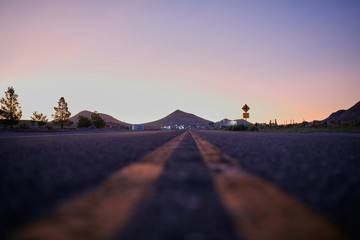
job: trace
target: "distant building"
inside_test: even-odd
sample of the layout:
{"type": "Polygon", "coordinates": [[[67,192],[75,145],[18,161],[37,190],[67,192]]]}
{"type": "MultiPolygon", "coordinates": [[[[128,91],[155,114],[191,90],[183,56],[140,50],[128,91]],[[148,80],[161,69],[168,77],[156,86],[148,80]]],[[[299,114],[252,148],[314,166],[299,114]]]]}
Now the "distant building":
{"type": "Polygon", "coordinates": [[[132,125],[131,130],[134,131],[143,131],[145,128],[145,126],[143,125],[132,125]]]}
{"type": "Polygon", "coordinates": [[[175,125],[175,128],[178,130],[184,130],[185,128],[185,126],[183,125],[175,125]]]}
{"type": "Polygon", "coordinates": [[[161,126],[161,130],[171,130],[171,126],[169,125],[164,125],[166,126],[161,126]]]}
{"type": "Polygon", "coordinates": [[[224,119],[220,121],[220,126],[222,127],[226,127],[233,126],[238,124],[236,120],[234,120],[224,119]]]}

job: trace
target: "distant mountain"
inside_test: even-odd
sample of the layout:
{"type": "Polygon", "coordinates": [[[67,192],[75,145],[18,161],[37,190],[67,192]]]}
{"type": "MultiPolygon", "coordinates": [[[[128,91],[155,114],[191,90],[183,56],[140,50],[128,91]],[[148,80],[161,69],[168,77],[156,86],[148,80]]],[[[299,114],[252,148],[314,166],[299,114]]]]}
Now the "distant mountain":
{"type": "Polygon", "coordinates": [[[345,122],[349,122],[357,120],[360,120],[360,101],[347,110],[340,110],[333,113],[327,118],[322,121],[324,122],[332,123],[345,122]]]}
{"type": "Polygon", "coordinates": [[[165,117],[159,120],[147,123],[144,123],[145,129],[159,129],[164,126],[169,126],[173,128],[177,125],[177,126],[184,125],[184,127],[208,127],[211,121],[201,118],[193,114],[184,112],[180,110],[177,110],[165,117]]]}
{"type": "MultiPolygon", "coordinates": [[[[131,125],[131,124],[120,121],[117,119],[109,115],[103,113],[99,113],[100,117],[105,120],[105,122],[113,127],[118,128],[123,128],[125,129],[130,127],[131,125]]],[[[70,118],[70,119],[74,124],[72,125],[76,126],[78,122],[79,116],[87,117],[87,118],[91,119],[91,116],[92,112],[88,111],[84,110],[86,111],[82,111],[70,118]]]]}

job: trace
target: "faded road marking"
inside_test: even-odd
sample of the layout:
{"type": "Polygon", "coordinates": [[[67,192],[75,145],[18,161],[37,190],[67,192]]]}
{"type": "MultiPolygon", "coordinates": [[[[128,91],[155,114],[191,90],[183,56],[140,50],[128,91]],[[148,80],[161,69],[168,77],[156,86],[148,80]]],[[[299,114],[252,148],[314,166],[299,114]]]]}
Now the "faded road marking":
{"type": "Polygon", "coordinates": [[[201,138],[195,134],[191,133],[211,173],[216,188],[224,205],[228,211],[234,222],[234,226],[239,235],[251,240],[265,239],[269,240],[290,239],[312,239],[316,240],[321,239],[345,239],[340,231],[323,217],[307,208],[302,202],[288,195],[269,183],[253,176],[245,172],[236,164],[236,160],[223,153],[220,149],[201,138]]]}
{"type": "Polygon", "coordinates": [[[151,197],[151,186],[161,173],[165,164],[184,137],[186,133],[184,133],[141,158],[139,162],[132,164],[116,173],[107,181],[92,191],[80,197],[65,203],[61,206],[51,215],[27,227],[16,234],[12,239],[50,239],[54,240],[59,239],[112,239],[126,225],[127,221],[132,215],[139,202],[144,199],[151,197]]]}

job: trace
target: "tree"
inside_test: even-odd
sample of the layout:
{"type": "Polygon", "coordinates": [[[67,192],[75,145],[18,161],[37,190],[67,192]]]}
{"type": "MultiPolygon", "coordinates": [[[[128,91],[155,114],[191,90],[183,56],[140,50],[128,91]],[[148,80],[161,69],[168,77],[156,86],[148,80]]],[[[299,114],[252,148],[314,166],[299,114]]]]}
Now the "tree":
{"type": "Polygon", "coordinates": [[[99,113],[96,111],[94,111],[91,115],[91,122],[93,126],[97,128],[101,128],[105,127],[106,124],[105,120],[101,118],[99,113]]]}
{"type": "Polygon", "coordinates": [[[80,128],[89,128],[91,125],[91,120],[88,118],[83,116],[79,116],[79,120],[77,124],[77,127],[80,128]]]}
{"type": "Polygon", "coordinates": [[[39,112],[35,111],[33,112],[33,116],[30,116],[30,117],[32,121],[32,122],[36,122],[41,126],[45,125],[48,121],[47,116],[42,113],[37,113],[39,112]]]}
{"type": "Polygon", "coordinates": [[[53,122],[57,124],[60,124],[61,128],[63,129],[64,126],[68,126],[72,124],[72,123],[69,118],[70,118],[71,114],[69,110],[66,102],[63,96],[59,99],[58,106],[59,107],[54,107],[55,113],[56,114],[53,114],[54,121],[53,122]]]}
{"type": "Polygon", "coordinates": [[[1,112],[0,110],[1,115],[1,119],[5,124],[6,125],[10,125],[11,128],[18,123],[22,116],[22,113],[20,105],[17,99],[18,97],[13,87],[8,87],[8,89],[5,93],[5,97],[4,97],[0,100],[1,106],[1,112]]]}

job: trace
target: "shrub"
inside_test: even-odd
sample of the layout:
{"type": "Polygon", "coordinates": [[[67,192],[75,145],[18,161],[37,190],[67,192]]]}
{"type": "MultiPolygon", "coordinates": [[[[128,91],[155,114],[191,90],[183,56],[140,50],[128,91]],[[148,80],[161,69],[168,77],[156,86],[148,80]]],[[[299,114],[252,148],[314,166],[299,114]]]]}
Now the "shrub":
{"type": "Polygon", "coordinates": [[[77,127],[80,128],[89,128],[91,125],[91,120],[89,118],[81,116],[79,116],[79,120],[77,124],[77,127]]]}
{"type": "Polygon", "coordinates": [[[234,131],[247,131],[248,129],[248,127],[244,125],[233,125],[235,126],[231,126],[229,130],[234,131]]]}
{"type": "Polygon", "coordinates": [[[258,126],[253,125],[250,127],[250,131],[259,131],[259,130],[258,126]]]}
{"type": "Polygon", "coordinates": [[[104,128],[106,124],[105,120],[101,118],[100,114],[96,111],[94,111],[91,115],[91,122],[94,127],[99,128],[104,128]]]}
{"type": "Polygon", "coordinates": [[[34,113],[33,111],[33,116],[30,116],[31,119],[33,124],[36,122],[37,122],[39,126],[44,126],[48,121],[47,116],[42,113],[40,113],[36,111],[34,113]]]}

